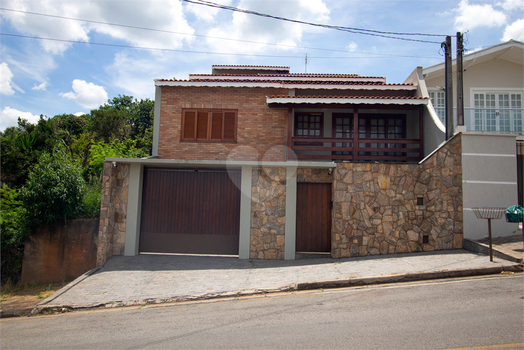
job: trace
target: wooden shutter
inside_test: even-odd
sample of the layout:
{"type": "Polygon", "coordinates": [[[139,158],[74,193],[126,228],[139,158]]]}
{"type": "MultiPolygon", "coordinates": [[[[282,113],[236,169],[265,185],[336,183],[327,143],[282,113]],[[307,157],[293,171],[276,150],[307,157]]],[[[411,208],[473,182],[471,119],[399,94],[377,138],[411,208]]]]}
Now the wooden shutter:
{"type": "Polygon", "coordinates": [[[222,139],[223,121],[223,113],[221,112],[213,112],[212,114],[211,127],[211,140],[218,140],[218,141],[222,139]]]}
{"type": "Polygon", "coordinates": [[[200,111],[198,112],[197,127],[196,139],[199,140],[207,140],[208,138],[208,112],[204,112],[200,111]]]}
{"type": "Polygon", "coordinates": [[[235,141],[236,139],[236,113],[234,112],[225,112],[224,115],[224,125],[223,140],[228,141],[235,141]]]}
{"type": "Polygon", "coordinates": [[[196,137],[196,112],[194,111],[184,111],[183,119],[182,134],[182,139],[185,140],[194,140],[196,137]]]}

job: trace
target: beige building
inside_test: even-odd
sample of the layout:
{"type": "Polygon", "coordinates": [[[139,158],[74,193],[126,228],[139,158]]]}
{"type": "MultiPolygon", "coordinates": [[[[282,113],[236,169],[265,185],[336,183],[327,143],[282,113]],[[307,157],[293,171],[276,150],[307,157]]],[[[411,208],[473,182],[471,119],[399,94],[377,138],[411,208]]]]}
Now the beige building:
{"type": "MultiPolygon", "coordinates": [[[[464,127],[456,129],[463,131],[462,159],[463,173],[464,238],[477,239],[487,236],[487,221],[477,219],[472,208],[479,207],[506,207],[516,204],[523,204],[522,144],[524,140],[523,109],[524,85],[524,43],[511,40],[504,43],[464,55],[464,88],[463,92],[464,108],[464,127]]],[[[445,126],[445,74],[444,63],[423,69],[424,81],[435,112],[445,126]]],[[[492,221],[494,236],[504,236],[518,233],[517,224],[507,224],[504,219],[492,221]]],[[[453,60],[453,100],[456,107],[457,86],[456,79],[456,60],[453,60]]],[[[456,108],[454,108],[454,124],[456,127],[456,108]]]]}

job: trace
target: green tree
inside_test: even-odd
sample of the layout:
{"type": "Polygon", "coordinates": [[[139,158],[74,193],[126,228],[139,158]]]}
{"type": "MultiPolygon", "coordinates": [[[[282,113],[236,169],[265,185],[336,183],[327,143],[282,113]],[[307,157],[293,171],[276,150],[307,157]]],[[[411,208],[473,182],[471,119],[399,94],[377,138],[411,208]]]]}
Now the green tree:
{"type": "Polygon", "coordinates": [[[26,212],[19,197],[19,190],[9,188],[4,184],[0,189],[1,206],[0,213],[1,237],[1,283],[2,285],[9,280],[16,284],[20,278],[22,265],[24,243],[27,232],[24,219],[26,212]]]}
{"type": "Polygon", "coordinates": [[[30,174],[27,182],[22,189],[21,195],[23,206],[27,209],[26,220],[30,227],[40,226],[78,217],[83,211],[83,196],[85,184],[80,167],[74,163],[66,153],[61,148],[56,148],[52,155],[45,153],[41,156],[38,164],[34,166],[30,174]]]}

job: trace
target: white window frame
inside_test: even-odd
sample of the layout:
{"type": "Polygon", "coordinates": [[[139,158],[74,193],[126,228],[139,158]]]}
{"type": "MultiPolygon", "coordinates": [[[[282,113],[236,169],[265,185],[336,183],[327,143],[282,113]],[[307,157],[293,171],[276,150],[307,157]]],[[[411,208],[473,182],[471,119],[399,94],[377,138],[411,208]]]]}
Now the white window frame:
{"type": "Polygon", "coordinates": [[[445,125],[445,90],[437,88],[430,88],[429,90],[428,88],[428,93],[433,106],[439,118],[444,125],[445,125]],[[438,98],[438,94],[442,94],[442,99],[438,98]]]}
{"type": "Polygon", "coordinates": [[[524,90],[516,88],[470,88],[470,103],[471,113],[469,129],[473,131],[502,132],[517,132],[522,133],[524,130],[524,114],[522,109],[524,105],[524,90]],[[481,108],[476,109],[475,102],[476,102],[475,95],[484,94],[484,99],[481,108]],[[507,106],[501,107],[500,102],[507,102],[500,100],[500,96],[508,95],[507,106]],[[487,100],[485,95],[495,95],[492,103],[490,103],[493,107],[486,105],[487,100]],[[520,95],[520,100],[512,99],[512,95],[520,95]],[[506,123],[500,118],[504,116],[510,119],[506,123]],[[489,125],[490,119],[493,125],[489,125]],[[519,102],[520,106],[515,102],[519,102]],[[509,131],[508,129],[509,122],[509,131]]]}

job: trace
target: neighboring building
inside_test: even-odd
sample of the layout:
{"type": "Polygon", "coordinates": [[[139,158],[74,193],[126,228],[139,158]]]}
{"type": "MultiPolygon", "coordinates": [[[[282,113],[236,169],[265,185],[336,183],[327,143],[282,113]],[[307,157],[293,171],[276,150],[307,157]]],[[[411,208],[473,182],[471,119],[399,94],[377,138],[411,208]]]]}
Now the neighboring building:
{"type": "Polygon", "coordinates": [[[301,253],[330,255],[334,258],[457,248],[462,248],[462,170],[460,133],[444,144],[443,126],[430,104],[421,69],[417,68],[403,84],[387,84],[384,78],[342,74],[292,74],[287,67],[234,66],[213,66],[212,74],[191,74],[188,80],[156,80],[155,114],[152,157],[145,159],[107,159],[104,169],[98,263],[102,264],[112,254],[136,255],[140,252],[164,252],[237,255],[241,258],[294,259],[301,253]]]}
{"type": "MultiPolygon", "coordinates": [[[[482,238],[487,235],[487,225],[485,220],[478,220],[472,211],[473,207],[506,207],[516,204],[524,205],[524,176],[522,170],[523,123],[524,71],[523,67],[524,53],[524,43],[512,40],[507,42],[464,55],[463,90],[465,132],[462,139],[463,145],[464,237],[474,239],[482,238]]],[[[445,111],[444,88],[445,84],[444,63],[422,69],[433,106],[444,124],[445,111]]],[[[493,231],[495,236],[502,236],[516,234],[517,224],[507,224],[503,219],[493,221],[493,231]]],[[[457,91],[456,78],[453,82],[454,104],[456,100],[457,91]]],[[[454,79],[456,71],[456,59],[453,63],[454,79]]],[[[457,125],[455,108],[454,113],[454,125],[457,125]]]]}

